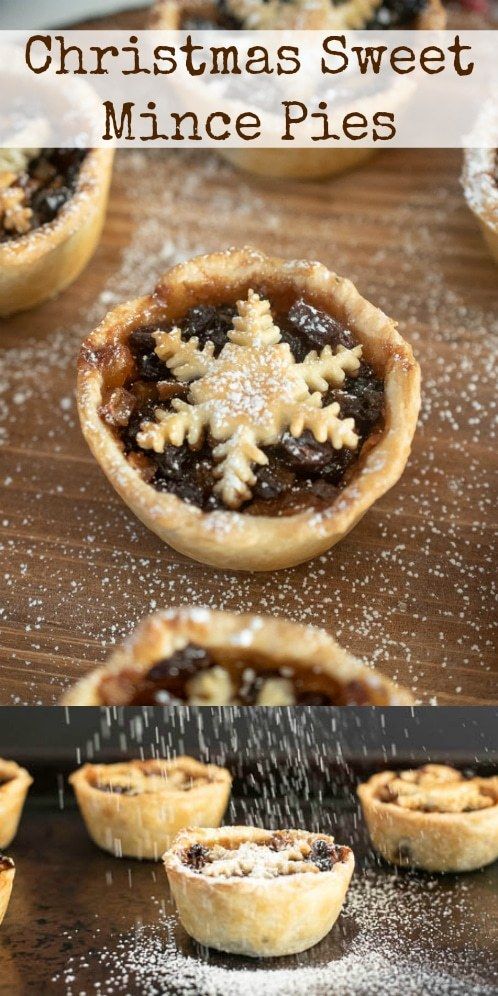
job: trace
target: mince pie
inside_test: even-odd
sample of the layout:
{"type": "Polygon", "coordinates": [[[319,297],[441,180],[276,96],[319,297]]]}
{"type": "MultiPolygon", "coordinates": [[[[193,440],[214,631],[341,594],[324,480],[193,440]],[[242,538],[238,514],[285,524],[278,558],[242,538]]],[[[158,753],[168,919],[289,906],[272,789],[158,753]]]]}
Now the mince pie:
{"type": "Polygon", "coordinates": [[[358,793],[369,832],[375,848],[388,861],[396,865],[421,868],[428,871],[445,872],[460,872],[477,869],[498,859],[498,776],[488,778],[467,776],[453,768],[443,765],[428,764],[418,769],[396,772],[388,771],[376,774],[358,788],[358,793]]]}
{"type": "Polygon", "coordinates": [[[80,273],[95,250],[103,226],[112,167],[113,152],[108,150],[44,148],[38,149],[0,149],[0,315],[6,315],[33,307],[53,296],[70,284],[80,273]]]}
{"type": "Polygon", "coordinates": [[[498,105],[489,103],[484,106],[480,120],[477,124],[473,139],[477,146],[480,135],[486,138],[491,136],[496,148],[467,148],[464,153],[464,167],[462,179],[466,201],[478,220],[485,239],[494,258],[498,263],[498,147],[498,105]]]}
{"type": "Polygon", "coordinates": [[[162,277],[153,294],[115,308],[85,341],[80,354],[77,395],[82,429],[93,453],[117,491],[143,522],[174,548],[202,562],[233,569],[264,570],[291,566],[325,551],[349,532],[373,503],[399,479],[408,458],[420,401],[419,367],[393,321],[360,296],[353,285],[316,262],[276,260],[249,248],[204,256],[176,266],[162,277]]]}
{"type": "Polygon", "coordinates": [[[32,778],[26,770],[12,761],[5,760],[0,758],[0,848],[7,848],[16,835],[28,789],[32,782],[32,778]]]}
{"type": "Polygon", "coordinates": [[[63,704],[84,706],[200,705],[286,706],[291,705],[407,705],[413,701],[411,695],[353,657],[322,630],[277,619],[252,615],[240,615],[195,608],[170,610],[148,617],[112,656],[108,664],[91,672],[64,696],[63,704]]]}
{"type": "Polygon", "coordinates": [[[227,770],[214,765],[207,765],[184,755],[171,760],[159,759],[130,761],[112,764],[86,764],[70,776],[80,810],[91,838],[101,848],[119,857],[125,856],[143,859],[159,860],[178,832],[188,826],[219,826],[229,801],[232,778],[227,770]]]}
{"type": "MultiPolygon", "coordinates": [[[[156,0],[151,10],[148,27],[159,29],[207,30],[211,29],[244,30],[272,29],[277,30],[299,29],[335,30],[358,29],[410,29],[431,30],[445,28],[447,15],[440,0],[329,0],[156,0]]],[[[219,149],[220,154],[235,165],[256,174],[284,178],[315,179],[335,175],[359,165],[373,155],[374,148],[285,148],[268,149],[260,148],[219,149]]]]}
{"type": "Polygon", "coordinates": [[[335,844],[333,837],[301,830],[264,830],[254,827],[223,827],[219,830],[187,830],[179,834],[169,852],[163,856],[166,872],[183,927],[198,943],[219,950],[256,958],[268,958],[292,954],[311,948],[325,937],[339,916],[354,869],[354,858],[351,848],[335,844]]]}
{"type": "Polygon", "coordinates": [[[354,857],[350,847],[336,845],[333,837],[299,830],[269,831],[252,827],[236,826],[217,829],[189,829],[179,834],[170,850],[164,857],[166,872],[183,928],[200,944],[220,950],[252,957],[273,957],[301,952],[318,943],[330,930],[340,913],[354,868],[354,857]]]}
{"type": "Polygon", "coordinates": [[[15,866],[13,860],[0,853],[0,925],[1,925],[7,910],[12,890],[15,873],[15,866]]]}

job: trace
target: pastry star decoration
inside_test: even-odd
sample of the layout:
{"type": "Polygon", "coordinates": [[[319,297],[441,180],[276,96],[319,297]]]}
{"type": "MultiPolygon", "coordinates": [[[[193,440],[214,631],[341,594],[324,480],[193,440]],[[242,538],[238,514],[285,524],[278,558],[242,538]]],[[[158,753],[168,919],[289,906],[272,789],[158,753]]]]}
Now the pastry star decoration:
{"type": "Polygon", "coordinates": [[[260,447],[275,444],[286,429],[297,438],[307,429],[311,431],[318,442],[330,441],[335,449],[356,448],[358,441],[353,418],[340,419],[338,403],[322,406],[322,394],[330,385],[339,386],[347,374],[357,371],[360,365],[361,345],[349,350],[339,345],[335,353],[327,344],[320,353],[310,351],[302,363],[296,363],[288,344],[281,342],[280,330],[274,325],[269,303],[249,289],[247,300],[237,302],[238,315],[233,320],[233,327],[218,357],[214,358],[214,345],[210,342],[201,350],[196,336],[184,342],[179,328],[155,332],[156,353],[167,365],[178,380],[190,383],[188,403],[176,397],[171,403],[172,410],[156,409],[156,422],[144,421],[136,440],[141,447],[162,453],[166,445],[180,446],[186,441],[193,447],[200,446],[207,431],[217,444],[213,447],[215,487],[227,507],[234,509],[251,497],[251,487],[257,481],[251,465],[268,463],[268,457],[260,447]]]}

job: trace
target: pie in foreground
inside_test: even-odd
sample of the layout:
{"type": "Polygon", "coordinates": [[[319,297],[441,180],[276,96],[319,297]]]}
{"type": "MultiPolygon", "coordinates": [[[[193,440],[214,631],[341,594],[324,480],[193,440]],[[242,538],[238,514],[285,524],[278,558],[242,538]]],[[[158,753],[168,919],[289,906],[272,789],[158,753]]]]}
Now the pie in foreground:
{"type": "Polygon", "coordinates": [[[357,789],[363,812],[374,847],[388,861],[396,865],[414,867],[436,872],[462,872],[476,869],[491,863],[498,858],[498,777],[468,777],[450,766],[429,764],[417,769],[398,772],[387,771],[376,774],[357,789]]]}
{"type": "Polygon", "coordinates": [[[323,630],[270,617],[214,611],[202,608],[165,610],[146,618],[120,648],[115,650],[108,664],[92,671],[64,695],[61,704],[79,706],[205,705],[283,706],[294,705],[408,705],[414,701],[409,692],[362,663],[341,647],[323,630]]]}
{"type": "Polygon", "coordinates": [[[294,829],[271,831],[252,827],[234,826],[218,829],[189,829],[179,834],[170,850],[164,856],[165,869],[183,927],[200,944],[227,952],[253,957],[274,957],[301,952],[318,943],[330,930],[340,913],[354,868],[354,856],[350,847],[336,845],[333,837],[294,829]]]}
{"type": "Polygon", "coordinates": [[[411,349],[398,332],[394,322],[359,295],[353,284],[316,262],[270,258],[255,250],[244,248],[202,256],[176,266],[161,278],[153,294],[115,308],[84,342],[80,353],[77,393],[81,427],[92,452],[114,487],[139,518],[173,548],[204,563],[238,570],[269,570],[301,563],[330,548],[352,529],[372,504],[398,480],[408,459],[420,403],[420,372],[411,349]]]}
{"type": "Polygon", "coordinates": [[[159,860],[180,830],[188,826],[219,826],[229,801],[232,778],[226,769],[213,765],[204,764],[188,756],[180,756],[170,760],[162,759],[136,760],[111,764],[86,764],[70,776],[80,810],[90,837],[101,848],[119,857],[127,856],[142,859],[159,860]]]}
{"type": "Polygon", "coordinates": [[[0,853],[0,925],[1,925],[8,907],[12,890],[15,873],[15,866],[13,860],[0,853]]]}
{"type": "Polygon", "coordinates": [[[7,848],[16,835],[28,789],[32,782],[32,778],[26,770],[14,762],[0,758],[0,849],[7,848]]]}

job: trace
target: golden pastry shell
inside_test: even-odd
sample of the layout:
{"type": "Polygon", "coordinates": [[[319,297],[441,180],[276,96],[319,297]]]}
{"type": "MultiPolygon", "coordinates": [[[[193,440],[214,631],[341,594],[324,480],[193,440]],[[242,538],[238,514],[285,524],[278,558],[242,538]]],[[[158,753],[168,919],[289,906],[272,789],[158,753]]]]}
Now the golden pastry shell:
{"type": "Polygon", "coordinates": [[[53,297],[72,283],[85,267],[97,246],[104,222],[111,176],[114,151],[109,149],[90,149],[81,165],[75,191],[53,220],[26,234],[0,244],[0,317],[32,308],[53,297]]]}
{"type": "Polygon", "coordinates": [[[0,863],[0,925],[1,925],[5,916],[10,899],[15,875],[15,868],[12,862],[12,865],[4,868],[2,868],[0,863]]]}
{"type": "Polygon", "coordinates": [[[28,789],[33,780],[28,771],[12,761],[0,759],[0,781],[4,778],[8,780],[0,786],[0,851],[8,847],[16,835],[28,789]]]}
{"type": "MultiPolygon", "coordinates": [[[[209,846],[219,843],[236,847],[245,842],[264,844],[274,836],[270,831],[252,827],[234,826],[219,829],[189,829],[178,835],[170,851],[164,855],[165,869],[184,929],[200,944],[220,950],[252,957],[275,957],[304,951],[319,942],[330,930],[340,913],[354,868],[354,856],[350,849],[345,861],[338,862],[331,870],[312,875],[301,873],[273,878],[210,878],[197,874],[182,861],[181,853],[196,843],[209,846]]],[[[321,838],[333,845],[334,839],[326,835],[289,830],[286,834],[311,842],[321,838]]]]}
{"type": "Polygon", "coordinates": [[[112,484],[134,513],[165,542],[183,554],[217,567],[261,571],[288,567],[310,559],[330,548],[350,531],[378,498],[397,482],[407,462],[420,405],[420,370],[410,347],[396,329],[396,323],[362,297],[350,281],[337,275],[318,262],[271,258],[251,248],[201,255],[164,273],[153,293],[113,309],[83,343],[78,366],[77,400],[82,429],[90,449],[112,484]],[[373,434],[367,442],[352,477],[335,502],[319,514],[313,509],[285,517],[255,516],[224,510],[207,513],[166,492],[160,494],[129,465],[117,438],[98,413],[107,389],[122,385],[132,357],[126,343],[131,332],[141,326],[178,319],[194,304],[223,302],[245,296],[249,288],[302,297],[345,322],[362,345],[366,359],[384,380],[384,426],[375,439],[373,434]]]}
{"type": "Polygon", "coordinates": [[[178,832],[187,825],[219,825],[228,804],[231,787],[231,776],[228,770],[215,765],[206,765],[186,755],[169,760],[128,761],[115,765],[102,765],[86,764],[71,775],[69,780],[75,792],[78,804],[89,835],[97,846],[117,857],[127,856],[140,859],[159,860],[178,832]],[[123,774],[137,765],[142,769],[169,771],[180,770],[193,779],[197,778],[210,779],[186,790],[168,787],[163,790],[129,795],[103,791],[95,786],[99,774],[104,782],[106,773],[113,769],[123,774]]]}
{"type": "Polygon", "coordinates": [[[393,772],[382,772],[374,775],[357,789],[366,824],[375,850],[386,860],[394,865],[414,867],[433,872],[463,872],[476,869],[491,863],[498,858],[498,779],[496,793],[496,804],[489,808],[470,812],[450,813],[428,812],[406,809],[394,803],[384,802],[378,798],[378,791],[393,777],[393,772]]]}

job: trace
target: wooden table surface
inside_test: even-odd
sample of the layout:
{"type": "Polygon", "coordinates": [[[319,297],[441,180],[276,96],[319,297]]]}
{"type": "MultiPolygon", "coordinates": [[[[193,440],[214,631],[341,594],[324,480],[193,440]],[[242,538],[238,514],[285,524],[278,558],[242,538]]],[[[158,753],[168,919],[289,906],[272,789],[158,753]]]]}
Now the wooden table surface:
{"type": "Polygon", "coordinates": [[[406,685],[425,703],[463,704],[497,702],[496,607],[493,596],[496,488],[496,388],[493,364],[498,328],[498,270],[487,253],[474,219],[465,205],[459,182],[462,154],[453,151],[388,150],[357,171],[323,183],[262,181],[235,171],[213,153],[127,150],[117,154],[108,218],[100,248],[82,277],[60,297],[35,310],[0,322],[1,371],[0,376],[0,510],[0,701],[5,704],[53,704],[74,679],[107,657],[110,647],[145,614],[157,607],[189,603],[269,612],[326,626],[351,650],[406,685]],[[109,486],[81,437],[74,402],[75,363],[80,341],[115,303],[150,290],[157,275],[171,264],[198,252],[246,243],[287,257],[313,257],[352,279],[364,295],[398,320],[401,332],[411,341],[424,373],[422,411],[413,454],[402,479],[330,553],[306,565],[274,574],[249,575],[217,571],[189,560],[166,547],[136,519],[109,486]]]}

